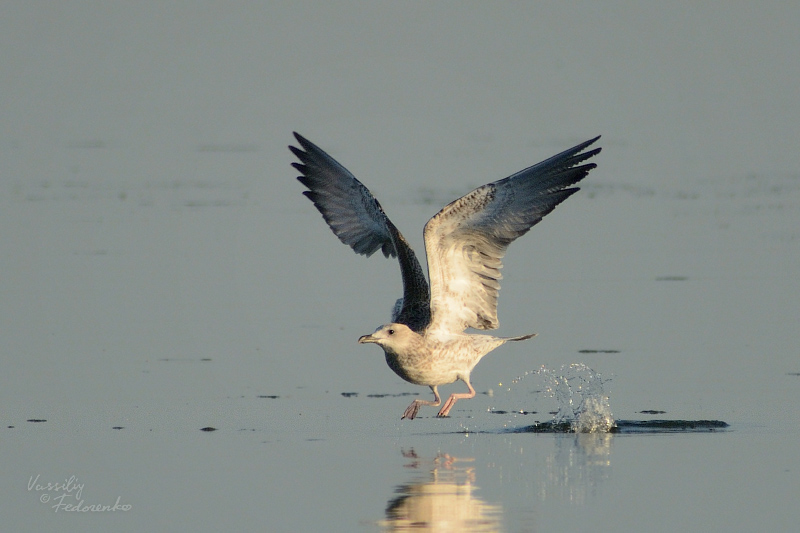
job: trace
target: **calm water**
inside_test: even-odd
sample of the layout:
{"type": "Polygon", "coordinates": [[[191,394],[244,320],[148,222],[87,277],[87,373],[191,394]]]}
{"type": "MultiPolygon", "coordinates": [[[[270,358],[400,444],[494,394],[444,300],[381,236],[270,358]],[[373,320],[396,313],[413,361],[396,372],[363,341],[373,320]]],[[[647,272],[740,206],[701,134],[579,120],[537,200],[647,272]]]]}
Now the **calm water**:
{"type": "Polygon", "coordinates": [[[0,114],[0,314],[3,326],[0,381],[0,431],[4,455],[0,507],[7,531],[263,530],[268,531],[401,531],[426,524],[436,531],[793,531],[798,522],[800,395],[800,204],[798,8],[741,4],[680,9],[625,4],[435,5],[195,4],[190,6],[58,2],[4,4],[0,9],[0,114]],[[380,350],[355,341],[386,320],[401,289],[397,264],[378,257],[363,259],[339,243],[301,192],[287,147],[294,129],[323,146],[372,190],[420,255],[422,226],[442,205],[482,183],[501,178],[600,133],[599,165],[579,192],[511,247],[505,263],[499,335],[539,332],[537,339],[499,348],[472,372],[477,398],[459,402],[448,419],[436,419],[432,408],[413,421],[399,421],[408,402],[429,391],[403,382],[387,368],[380,350]],[[547,372],[579,364],[602,374],[604,408],[629,429],[611,434],[534,433],[531,427],[550,420],[568,400],[548,389],[547,372]],[[656,428],[656,420],[724,421],[729,427],[656,428]]]}

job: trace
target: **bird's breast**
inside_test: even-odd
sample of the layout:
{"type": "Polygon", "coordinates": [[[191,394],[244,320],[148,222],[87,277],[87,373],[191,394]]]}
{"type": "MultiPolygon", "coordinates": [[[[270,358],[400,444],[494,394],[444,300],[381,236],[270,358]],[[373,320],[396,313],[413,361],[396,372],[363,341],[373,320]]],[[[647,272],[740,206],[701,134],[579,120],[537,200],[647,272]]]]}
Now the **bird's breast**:
{"type": "Polygon", "coordinates": [[[386,351],[385,356],[387,364],[396,374],[406,381],[414,384],[430,386],[448,384],[457,380],[460,372],[458,365],[454,365],[448,361],[444,361],[437,357],[435,353],[415,354],[404,354],[400,355],[386,351]]]}

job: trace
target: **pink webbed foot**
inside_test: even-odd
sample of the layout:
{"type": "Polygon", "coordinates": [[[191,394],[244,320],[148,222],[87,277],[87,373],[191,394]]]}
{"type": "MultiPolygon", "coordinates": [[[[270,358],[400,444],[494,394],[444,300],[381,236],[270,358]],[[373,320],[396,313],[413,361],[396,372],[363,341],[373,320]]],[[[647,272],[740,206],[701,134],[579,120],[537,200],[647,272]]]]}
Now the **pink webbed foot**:
{"type": "Polygon", "coordinates": [[[439,412],[437,416],[440,417],[447,417],[450,411],[455,404],[459,399],[467,399],[472,398],[477,394],[473,388],[468,379],[464,379],[465,382],[469,388],[469,393],[452,393],[439,412]]]}
{"type": "Polygon", "coordinates": [[[439,417],[448,417],[451,409],[455,404],[458,398],[454,398],[455,394],[452,394],[445,403],[444,405],[437,415],[439,417]]]}
{"type": "Polygon", "coordinates": [[[420,401],[414,401],[408,406],[400,420],[407,418],[412,421],[416,416],[419,410],[420,406],[420,401]]]}
{"type": "Polygon", "coordinates": [[[413,420],[417,416],[420,406],[424,405],[429,406],[440,406],[441,400],[436,386],[430,386],[435,398],[433,401],[429,401],[418,399],[412,402],[405,411],[401,419],[406,419],[413,420]]]}

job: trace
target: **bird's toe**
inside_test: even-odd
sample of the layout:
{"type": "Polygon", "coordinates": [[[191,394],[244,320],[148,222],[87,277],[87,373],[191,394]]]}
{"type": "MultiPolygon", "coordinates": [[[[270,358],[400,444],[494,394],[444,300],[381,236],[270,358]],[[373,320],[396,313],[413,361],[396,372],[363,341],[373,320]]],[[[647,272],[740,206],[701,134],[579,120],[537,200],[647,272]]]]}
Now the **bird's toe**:
{"type": "Polygon", "coordinates": [[[409,420],[413,420],[416,416],[419,410],[419,403],[415,401],[415,402],[408,406],[400,420],[408,418],[409,420]]]}

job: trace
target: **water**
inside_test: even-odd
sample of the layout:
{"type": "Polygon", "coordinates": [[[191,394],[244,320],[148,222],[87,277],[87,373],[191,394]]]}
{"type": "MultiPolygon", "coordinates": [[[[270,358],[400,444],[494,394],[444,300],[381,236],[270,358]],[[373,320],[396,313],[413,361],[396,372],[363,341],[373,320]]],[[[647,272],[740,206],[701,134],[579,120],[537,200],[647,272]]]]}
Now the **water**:
{"type": "Polygon", "coordinates": [[[584,364],[574,363],[563,367],[557,371],[549,371],[543,368],[540,372],[545,374],[550,384],[546,390],[549,394],[553,394],[558,401],[558,410],[553,420],[555,424],[569,424],[571,431],[578,433],[608,432],[616,426],[609,403],[609,398],[605,394],[602,377],[584,364]]]}
{"type": "MultiPolygon", "coordinates": [[[[503,403],[520,406],[510,410],[490,408],[490,413],[502,415],[523,416],[548,414],[552,415],[552,419],[535,424],[541,429],[582,433],[607,432],[615,428],[615,422],[604,387],[608,381],[583,363],[572,363],[556,369],[549,369],[544,366],[534,371],[527,371],[522,375],[512,380],[508,386],[504,387],[497,393],[491,390],[491,395],[503,403]]],[[[516,421],[512,420],[508,424],[513,427],[516,421]]]]}
{"type": "MultiPolygon", "coordinates": [[[[538,408],[551,415],[551,419],[520,427],[516,418],[520,415],[540,415],[540,410],[515,409],[511,411],[493,408],[488,409],[491,413],[501,415],[511,414],[514,418],[506,424],[513,433],[639,433],[666,433],[723,431],[731,426],[722,420],[679,420],[673,419],[615,420],[604,385],[610,383],[611,379],[605,379],[583,363],[573,363],[556,369],[549,369],[544,366],[537,370],[528,372],[512,381],[510,386],[504,389],[503,401],[513,403],[530,402],[529,393],[537,394],[537,399],[550,398],[555,402],[555,410],[547,411],[547,407],[538,408]]],[[[657,410],[645,410],[638,413],[645,415],[662,415],[667,413],[657,410]]],[[[490,396],[496,396],[493,390],[490,396]]]]}
{"type": "MultiPolygon", "coordinates": [[[[373,531],[409,529],[529,531],[794,531],[800,519],[797,444],[800,425],[800,330],[800,199],[798,10],[788,4],[673,7],[668,4],[372,4],[119,4],[16,2],[0,6],[0,117],[0,324],[0,445],[4,454],[0,511],[8,531],[373,531]],[[478,396],[457,403],[450,418],[437,419],[433,409],[412,422],[399,420],[409,401],[430,391],[401,381],[386,366],[380,349],[355,343],[386,320],[401,288],[396,264],[378,257],[363,259],[339,243],[301,193],[287,147],[294,129],[321,144],[369,187],[421,256],[423,225],[438,208],[472,188],[514,172],[599,133],[603,150],[585,186],[511,247],[505,261],[498,336],[538,332],[538,338],[497,348],[471,374],[478,396]]],[[[440,392],[464,391],[457,383],[440,392]]]]}

